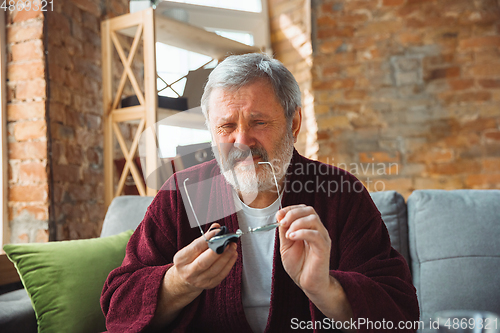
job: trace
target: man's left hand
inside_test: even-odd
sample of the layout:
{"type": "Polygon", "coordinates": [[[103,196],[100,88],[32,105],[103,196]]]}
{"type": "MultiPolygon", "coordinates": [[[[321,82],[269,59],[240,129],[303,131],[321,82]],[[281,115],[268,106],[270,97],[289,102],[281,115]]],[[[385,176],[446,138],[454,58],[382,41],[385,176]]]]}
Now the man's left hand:
{"type": "Polygon", "coordinates": [[[328,287],[331,281],[329,271],[331,244],[331,240],[327,231],[313,207],[303,205],[287,206],[279,211],[276,216],[280,224],[279,230],[280,242],[280,251],[283,264],[285,270],[293,280],[306,294],[313,295],[317,295],[325,291],[328,287]]]}

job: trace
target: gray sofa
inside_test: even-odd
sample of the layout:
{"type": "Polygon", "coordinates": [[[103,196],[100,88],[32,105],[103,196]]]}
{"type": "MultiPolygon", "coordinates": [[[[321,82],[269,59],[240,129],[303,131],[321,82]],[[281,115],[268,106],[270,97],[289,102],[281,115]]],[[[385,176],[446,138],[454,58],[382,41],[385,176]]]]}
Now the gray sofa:
{"type": "MultiPolygon", "coordinates": [[[[429,320],[436,311],[456,309],[482,310],[500,313],[500,190],[456,190],[452,191],[430,190],[418,190],[413,192],[406,203],[401,195],[393,191],[372,193],[372,198],[381,212],[388,229],[393,247],[405,257],[410,266],[421,309],[421,319],[427,327],[429,320]]],[[[26,292],[23,289],[0,295],[0,332],[36,332],[36,319],[26,292]]],[[[126,230],[135,228],[142,219],[152,197],[123,196],[115,199],[109,207],[103,226],[101,237],[114,235],[126,230]]]]}

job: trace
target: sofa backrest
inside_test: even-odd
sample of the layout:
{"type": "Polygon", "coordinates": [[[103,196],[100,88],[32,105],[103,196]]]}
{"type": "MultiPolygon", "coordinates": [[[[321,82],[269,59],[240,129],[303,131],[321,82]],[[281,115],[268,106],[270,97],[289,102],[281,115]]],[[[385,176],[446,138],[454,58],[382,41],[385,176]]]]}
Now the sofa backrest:
{"type": "Polygon", "coordinates": [[[107,211],[103,224],[101,233],[101,237],[111,236],[131,229],[135,230],[143,219],[147,209],[154,197],[144,197],[133,195],[128,196],[121,196],[114,198],[107,211]]]}
{"type": "Polygon", "coordinates": [[[409,232],[409,240],[413,279],[419,300],[421,312],[421,319],[425,322],[438,311],[449,310],[480,310],[500,313],[500,190],[456,190],[452,191],[436,190],[416,190],[410,196],[407,201],[409,232]]]}
{"type": "MultiPolygon", "coordinates": [[[[403,197],[398,193],[394,191],[386,191],[371,193],[372,198],[380,211],[383,219],[388,229],[392,245],[396,250],[402,254],[409,264],[408,243],[406,206],[403,197]]],[[[114,199],[108,209],[103,225],[101,233],[101,237],[111,236],[127,230],[136,228],[142,220],[149,205],[152,201],[153,197],[130,196],[119,196],[114,199]]]]}
{"type": "Polygon", "coordinates": [[[390,236],[391,244],[397,251],[403,255],[409,266],[410,264],[408,241],[407,211],[405,201],[403,196],[395,191],[385,191],[381,192],[374,192],[370,194],[375,204],[381,213],[382,218],[386,225],[390,236]]]}

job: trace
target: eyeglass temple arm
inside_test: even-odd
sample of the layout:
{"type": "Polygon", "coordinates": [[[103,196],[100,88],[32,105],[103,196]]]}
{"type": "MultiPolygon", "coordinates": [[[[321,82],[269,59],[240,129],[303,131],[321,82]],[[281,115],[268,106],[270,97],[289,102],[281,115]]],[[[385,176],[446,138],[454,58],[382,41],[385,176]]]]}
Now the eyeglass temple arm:
{"type": "Polygon", "coordinates": [[[279,201],[279,206],[280,210],[283,209],[281,202],[282,199],[281,196],[278,184],[275,173],[273,165],[269,162],[258,162],[258,164],[268,164],[271,168],[273,175],[275,183],[276,188],[277,190],[279,201]]]}
{"type": "Polygon", "coordinates": [[[188,192],[187,190],[186,181],[190,179],[188,178],[186,178],[183,183],[185,192],[186,192],[186,196],[188,200],[189,204],[194,216],[200,230],[205,240],[208,242],[208,239],[207,239],[203,230],[200,224],[194,209],[188,192]]]}

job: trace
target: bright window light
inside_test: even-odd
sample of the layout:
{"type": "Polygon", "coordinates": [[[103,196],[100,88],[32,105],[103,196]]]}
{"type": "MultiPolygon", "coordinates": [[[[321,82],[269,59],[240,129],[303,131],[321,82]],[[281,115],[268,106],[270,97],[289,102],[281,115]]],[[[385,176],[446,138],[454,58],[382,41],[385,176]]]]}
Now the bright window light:
{"type": "MultiPolygon", "coordinates": [[[[191,70],[195,70],[212,59],[210,57],[183,49],[157,42],[156,45],[156,62],[158,75],[169,84],[177,80],[181,77],[187,74],[191,70]]],[[[184,79],[171,86],[182,96],[185,88],[186,80],[184,79]]],[[[169,87],[158,94],[162,96],[173,97],[178,97],[169,87]]],[[[166,86],[159,78],[157,81],[157,89],[160,90],[166,86]]]]}
{"type": "Polygon", "coordinates": [[[252,46],[254,45],[254,39],[252,34],[248,33],[229,31],[213,31],[217,34],[223,37],[234,40],[247,45],[252,46]]]}
{"type": "Polygon", "coordinates": [[[160,125],[159,130],[160,152],[161,158],[170,158],[176,156],[176,147],[179,145],[187,145],[199,143],[211,142],[211,138],[210,134],[208,130],[195,129],[173,126],[164,125],[160,125]]]}
{"type": "Polygon", "coordinates": [[[167,0],[174,2],[191,4],[196,5],[200,5],[221,8],[237,10],[252,12],[262,12],[262,4],[261,0],[246,0],[242,1],[226,0],[167,0]]]}

